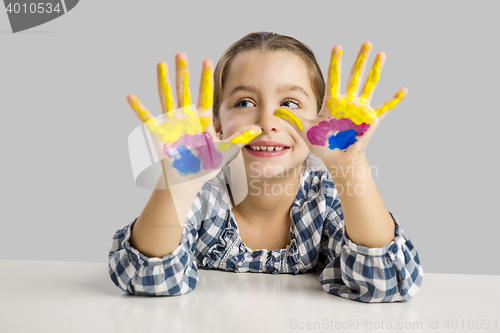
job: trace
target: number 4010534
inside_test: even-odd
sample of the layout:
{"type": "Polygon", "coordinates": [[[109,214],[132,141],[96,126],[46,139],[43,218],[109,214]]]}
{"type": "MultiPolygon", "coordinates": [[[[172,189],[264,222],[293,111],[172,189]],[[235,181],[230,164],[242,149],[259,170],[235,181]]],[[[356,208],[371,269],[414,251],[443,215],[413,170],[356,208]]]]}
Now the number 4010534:
{"type": "Polygon", "coordinates": [[[40,13],[50,13],[54,12],[58,13],[62,11],[58,2],[54,7],[51,3],[29,3],[31,4],[23,3],[24,4],[16,3],[9,3],[5,10],[9,13],[33,13],[31,14],[40,13]]]}

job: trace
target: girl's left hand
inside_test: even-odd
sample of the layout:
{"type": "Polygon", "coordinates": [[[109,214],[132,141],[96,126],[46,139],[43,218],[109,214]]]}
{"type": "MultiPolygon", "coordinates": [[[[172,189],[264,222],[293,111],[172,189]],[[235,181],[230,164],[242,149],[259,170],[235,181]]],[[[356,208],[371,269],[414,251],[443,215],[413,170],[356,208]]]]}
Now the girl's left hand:
{"type": "Polygon", "coordinates": [[[366,60],[369,56],[372,46],[371,42],[365,42],[361,47],[357,58],[351,70],[346,90],[342,96],[339,92],[341,73],[341,65],[342,49],[339,44],[333,47],[326,89],[322,107],[316,119],[306,119],[292,109],[280,108],[275,111],[274,115],[290,122],[308,145],[311,152],[329,165],[335,164],[352,165],[364,158],[365,148],[381,120],[406,96],[408,90],[404,87],[377,109],[370,108],[370,102],[386,58],[383,52],[378,53],[366,81],[361,94],[357,95],[359,83],[365,69],[366,60]]]}

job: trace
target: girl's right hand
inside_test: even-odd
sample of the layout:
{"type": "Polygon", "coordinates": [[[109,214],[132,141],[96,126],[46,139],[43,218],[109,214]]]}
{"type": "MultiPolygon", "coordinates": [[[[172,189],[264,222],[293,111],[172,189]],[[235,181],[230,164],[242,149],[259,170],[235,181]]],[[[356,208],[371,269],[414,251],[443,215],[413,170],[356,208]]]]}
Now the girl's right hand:
{"type": "Polygon", "coordinates": [[[177,110],[173,110],[174,101],[172,95],[167,63],[162,61],[157,64],[158,88],[163,116],[160,120],[154,118],[134,94],[127,95],[127,100],[138,118],[147,125],[154,143],[158,159],[162,164],[163,173],[170,186],[201,177],[221,168],[235,158],[239,153],[241,148],[261,133],[261,129],[256,125],[246,126],[229,138],[223,141],[218,139],[213,124],[213,113],[212,109],[213,99],[213,62],[207,58],[203,63],[202,73],[198,97],[197,110],[192,110],[189,74],[186,55],[181,52],[176,55],[176,78],[177,110]]]}

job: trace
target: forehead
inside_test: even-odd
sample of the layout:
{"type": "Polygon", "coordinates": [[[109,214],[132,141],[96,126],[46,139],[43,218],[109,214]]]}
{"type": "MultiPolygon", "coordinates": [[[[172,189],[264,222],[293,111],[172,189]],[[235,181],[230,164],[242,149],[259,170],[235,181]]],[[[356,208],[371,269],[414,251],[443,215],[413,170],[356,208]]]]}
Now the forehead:
{"type": "Polygon", "coordinates": [[[232,61],[229,67],[224,87],[225,92],[230,91],[229,87],[238,85],[249,84],[257,86],[263,89],[288,84],[293,84],[298,85],[311,92],[311,84],[308,67],[304,60],[299,56],[289,51],[261,51],[253,50],[243,52],[237,55],[232,61]]]}

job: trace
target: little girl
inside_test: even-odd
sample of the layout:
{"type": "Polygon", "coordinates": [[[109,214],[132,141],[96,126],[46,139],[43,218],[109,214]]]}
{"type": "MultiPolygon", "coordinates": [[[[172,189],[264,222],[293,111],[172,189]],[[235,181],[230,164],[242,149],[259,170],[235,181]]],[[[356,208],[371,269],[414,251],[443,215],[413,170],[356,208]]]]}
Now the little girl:
{"type": "Polygon", "coordinates": [[[365,84],[359,94],[359,86],[372,45],[368,41],[363,44],[351,71],[346,90],[340,94],[340,82],[342,49],[338,44],[333,48],[326,87],[320,68],[313,53],[307,46],[293,38],[269,32],[248,34],[228,48],[219,61],[212,76],[213,63],[208,59],[204,60],[197,112],[191,106],[187,60],[185,53],[176,54],[176,87],[178,107],[183,107],[183,120],[174,110],[167,65],[163,62],[158,63],[158,79],[165,124],[159,124],[133,94],[126,98],[136,114],[149,128],[159,155],[163,154],[163,175],[140,216],[116,232],[109,255],[109,271],[112,281],[125,292],[137,295],[180,295],[192,291],[198,284],[197,268],[218,269],[235,272],[288,273],[296,274],[321,270],[320,283],[326,292],[353,300],[365,302],[391,302],[411,299],[421,288],[423,273],[417,252],[395,218],[387,209],[375,185],[364,151],[379,122],[408,93],[405,87],[376,110],[369,106],[385,60],[383,51],[377,55],[365,84]],[[230,165],[235,149],[244,162],[248,194],[235,204],[230,165]],[[322,161],[325,167],[317,169],[310,167],[311,153],[322,161]],[[208,155],[194,145],[196,138],[205,138],[208,155]],[[199,130],[188,132],[197,125],[199,130]]]}

